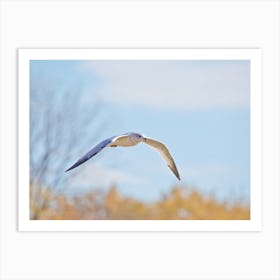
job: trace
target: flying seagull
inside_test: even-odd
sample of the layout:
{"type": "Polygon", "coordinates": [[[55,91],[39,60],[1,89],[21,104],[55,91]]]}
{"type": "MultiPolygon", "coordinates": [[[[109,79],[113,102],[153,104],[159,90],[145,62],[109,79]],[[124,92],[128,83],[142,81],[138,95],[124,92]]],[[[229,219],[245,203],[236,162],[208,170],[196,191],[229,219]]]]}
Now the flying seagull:
{"type": "Polygon", "coordinates": [[[82,164],[97,154],[101,151],[106,147],[115,147],[120,146],[125,147],[134,146],[142,142],[150,146],[158,151],[168,166],[178,179],[180,181],[180,176],[177,169],[174,161],[171,155],[166,146],[162,143],[153,139],[145,137],[138,133],[130,132],[118,136],[114,136],[104,140],[91,149],[90,151],[83,156],[75,163],[64,172],[66,172],[71,170],[82,164]]]}

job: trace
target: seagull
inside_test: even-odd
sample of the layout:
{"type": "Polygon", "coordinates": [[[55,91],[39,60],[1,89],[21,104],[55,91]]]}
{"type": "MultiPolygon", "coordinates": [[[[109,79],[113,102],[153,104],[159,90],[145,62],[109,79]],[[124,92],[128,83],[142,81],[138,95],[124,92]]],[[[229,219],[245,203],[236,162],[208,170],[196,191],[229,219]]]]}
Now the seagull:
{"type": "Polygon", "coordinates": [[[130,133],[125,133],[118,136],[114,136],[104,140],[95,146],[75,163],[64,172],[67,172],[77,167],[85,162],[100,152],[106,147],[116,147],[120,146],[123,147],[127,147],[134,146],[142,142],[150,146],[155,149],[159,153],[178,180],[180,180],[180,176],[174,161],[172,157],[165,144],[153,139],[145,137],[138,133],[132,132],[128,132],[130,133]]]}

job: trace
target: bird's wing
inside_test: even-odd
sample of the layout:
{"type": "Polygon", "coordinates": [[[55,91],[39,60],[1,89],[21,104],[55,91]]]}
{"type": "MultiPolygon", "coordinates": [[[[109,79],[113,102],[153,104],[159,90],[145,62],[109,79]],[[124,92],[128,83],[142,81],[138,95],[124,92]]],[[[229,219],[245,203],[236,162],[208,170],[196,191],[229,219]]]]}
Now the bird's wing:
{"type": "Polygon", "coordinates": [[[176,166],[174,160],[171,155],[166,146],[162,143],[158,141],[148,138],[144,137],[143,140],[143,142],[149,145],[158,151],[163,158],[167,164],[168,166],[179,180],[180,180],[180,176],[176,166]]]}
{"type": "Polygon", "coordinates": [[[122,135],[110,137],[110,138],[104,140],[95,146],[88,152],[83,156],[75,163],[64,172],[66,172],[71,170],[80,165],[91,158],[92,157],[97,154],[101,151],[106,147],[114,143],[114,141],[123,137],[127,137],[127,134],[122,134],[122,135]]]}
{"type": "Polygon", "coordinates": [[[75,163],[64,172],[66,172],[71,170],[85,162],[95,155],[99,153],[102,149],[106,147],[114,141],[117,137],[115,136],[104,140],[98,144],[94,147],[88,152],[83,156],[75,163]]]}

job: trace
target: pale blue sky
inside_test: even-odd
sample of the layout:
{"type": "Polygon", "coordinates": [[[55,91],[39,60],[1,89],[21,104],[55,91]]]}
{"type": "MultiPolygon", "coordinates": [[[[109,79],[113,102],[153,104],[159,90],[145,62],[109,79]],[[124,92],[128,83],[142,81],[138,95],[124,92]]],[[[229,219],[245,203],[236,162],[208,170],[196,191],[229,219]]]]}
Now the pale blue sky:
{"type": "MultiPolygon", "coordinates": [[[[99,104],[103,128],[101,134],[97,136],[97,141],[121,133],[129,131],[134,131],[162,141],[167,145],[173,155],[182,179],[179,183],[156,152],[143,144],[130,148],[106,149],[104,152],[73,171],[76,175],[74,184],[68,187],[74,192],[97,187],[107,188],[116,183],[123,194],[148,201],[158,199],[162,193],[168,191],[174,184],[186,184],[220,197],[242,197],[249,200],[250,187],[250,61],[213,61],[31,61],[31,83],[33,87],[47,85],[58,89],[81,88],[85,97],[81,114],[91,114],[91,104],[99,104]]],[[[78,154],[65,163],[65,169],[82,155],[78,154]]]]}

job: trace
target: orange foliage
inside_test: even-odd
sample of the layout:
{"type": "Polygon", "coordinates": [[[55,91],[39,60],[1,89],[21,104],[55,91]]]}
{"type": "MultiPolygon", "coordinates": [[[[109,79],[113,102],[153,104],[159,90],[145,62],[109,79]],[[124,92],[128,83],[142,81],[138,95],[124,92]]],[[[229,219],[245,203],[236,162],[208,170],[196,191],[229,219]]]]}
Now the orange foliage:
{"type": "Polygon", "coordinates": [[[191,190],[184,187],[175,187],[167,194],[157,201],[152,203],[147,203],[128,197],[123,197],[118,191],[116,187],[112,187],[108,192],[94,191],[75,196],[71,198],[62,194],[55,194],[49,189],[43,189],[39,191],[34,196],[34,190],[30,186],[30,219],[36,219],[59,220],[86,220],[97,219],[120,220],[176,220],[180,219],[199,220],[245,220],[250,219],[250,210],[248,206],[237,202],[221,202],[214,198],[202,194],[195,190],[191,190]]]}

